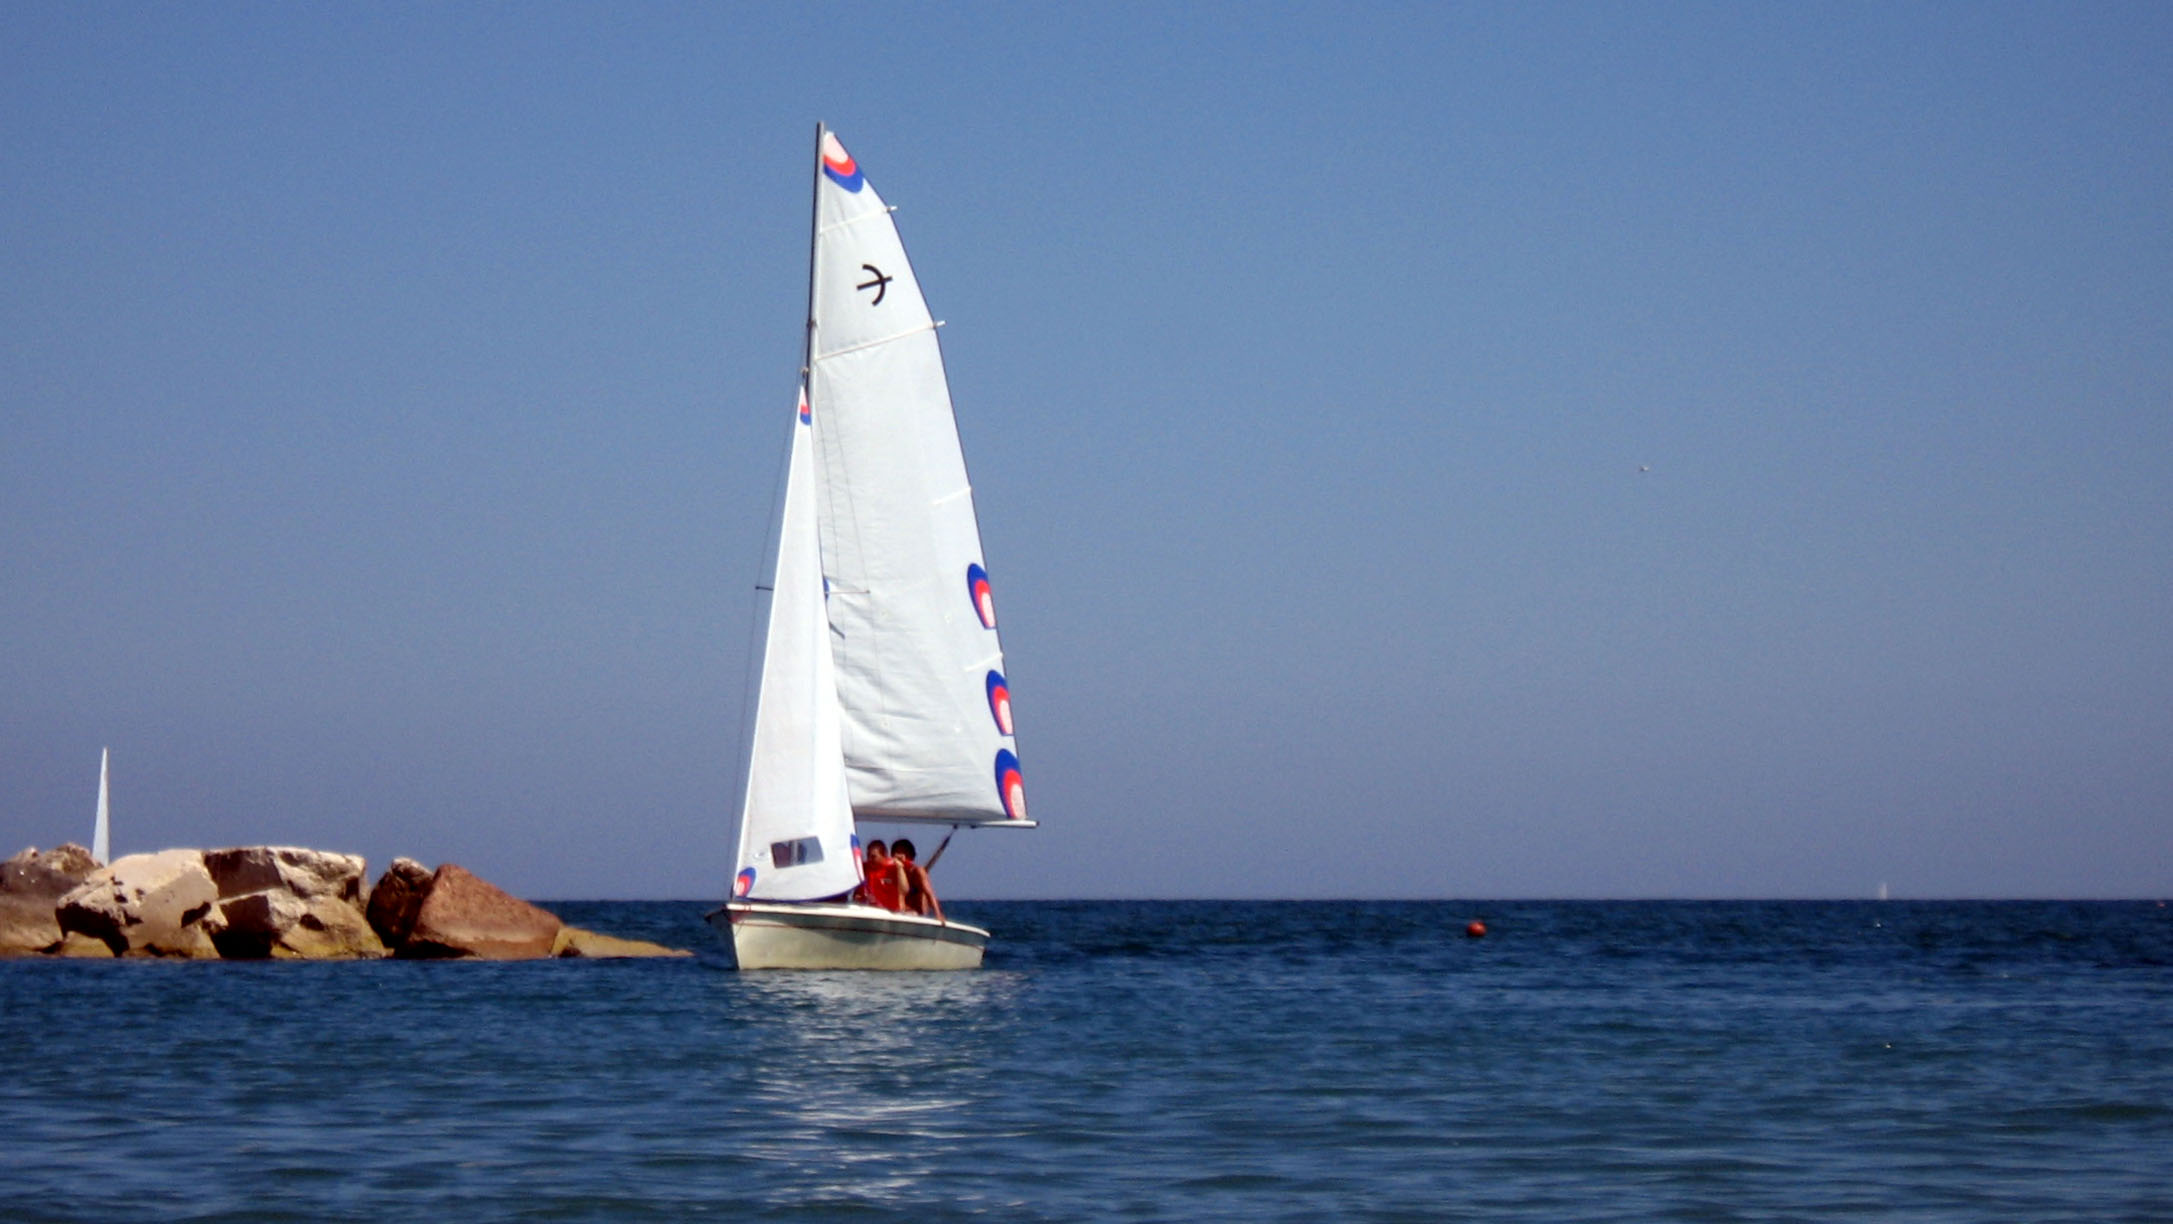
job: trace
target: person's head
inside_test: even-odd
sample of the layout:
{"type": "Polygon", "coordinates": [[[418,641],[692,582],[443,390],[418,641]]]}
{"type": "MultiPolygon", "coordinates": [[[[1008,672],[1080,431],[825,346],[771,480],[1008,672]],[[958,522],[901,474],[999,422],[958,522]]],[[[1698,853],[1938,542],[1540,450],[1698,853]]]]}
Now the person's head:
{"type": "Polygon", "coordinates": [[[892,849],[894,856],[911,861],[915,859],[916,850],[912,842],[908,839],[901,838],[897,840],[892,849]]]}
{"type": "Polygon", "coordinates": [[[869,859],[879,859],[889,857],[885,842],[879,838],[868,842],[864,856],[869,859]]]}

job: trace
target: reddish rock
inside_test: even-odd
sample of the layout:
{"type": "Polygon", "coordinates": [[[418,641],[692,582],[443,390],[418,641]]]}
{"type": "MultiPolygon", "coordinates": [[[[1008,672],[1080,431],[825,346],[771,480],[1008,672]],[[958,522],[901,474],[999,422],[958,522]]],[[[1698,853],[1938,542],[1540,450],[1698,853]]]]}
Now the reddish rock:
{"type": "Polygon", "coordinates": [[[395,952],[402,958],[471,957],[485,959],[521,959],[549,957],[562,924],[557,917],[496,887],[453,863],[439,866],[416,913],[411,931],[395,952]]]}
{"type": "Polygon", "coordinates": [[[418,861],[404,857],[395,859],[370,893],[366,914],[369,925],[386,947],[397,950],[406,940],[414,925],[416,914],[432,881],[432,873],[418,861]]]}

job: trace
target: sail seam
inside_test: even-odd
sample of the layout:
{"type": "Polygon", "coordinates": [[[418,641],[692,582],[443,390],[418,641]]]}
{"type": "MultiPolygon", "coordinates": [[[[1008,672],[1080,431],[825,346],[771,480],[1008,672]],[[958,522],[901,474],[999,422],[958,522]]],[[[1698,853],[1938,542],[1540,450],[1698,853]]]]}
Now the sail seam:
{"type": "Polygon", "coordinates": [[[878,210],[862,212],[841,219],[816,230],[817,238],[839,229],[873,219],[887,218],[898,209],[893,205],[886,205],[878,210]]]}
{"type": "Polygon", "coordinates": [[[941,326],[939,322],[932,321],[900,332],[870,340],[829,352],[818,354],[812,361],[819,363],[830,359],[909,337],[925,331],[932,331],[941,326]]]}

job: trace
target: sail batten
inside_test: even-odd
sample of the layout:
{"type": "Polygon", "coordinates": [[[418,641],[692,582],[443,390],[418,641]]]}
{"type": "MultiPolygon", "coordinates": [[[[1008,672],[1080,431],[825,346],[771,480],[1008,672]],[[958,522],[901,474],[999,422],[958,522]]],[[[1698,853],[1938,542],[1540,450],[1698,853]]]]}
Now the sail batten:
{"type": "Polygon", "coordinates": [[[887,206],[878,212],[857,213],[821,226],[817,230],[818,237],[839,229],[846,228],[873,220],[881,219],[897,212],[896,206],[887,206]]]}

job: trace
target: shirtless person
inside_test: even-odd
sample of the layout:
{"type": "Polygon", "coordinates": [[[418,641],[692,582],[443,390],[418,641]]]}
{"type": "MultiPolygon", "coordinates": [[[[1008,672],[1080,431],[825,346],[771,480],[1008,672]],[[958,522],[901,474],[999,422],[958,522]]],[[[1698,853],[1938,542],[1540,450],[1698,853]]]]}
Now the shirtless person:
{"type": "Polygon", "coordinates": [[[905,910],[944,921],[942,910],[933,892],[926,870],[915,861],[916,849],[910,840],[901,838],[894,844],[892,862],[902,869],[905,882],[903,897],[905,910]]]}

